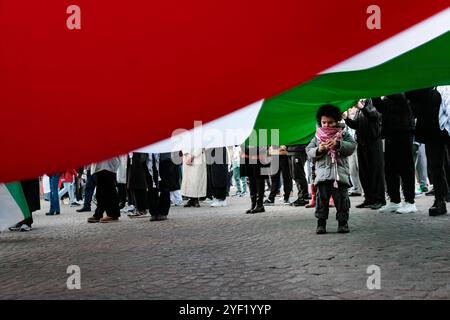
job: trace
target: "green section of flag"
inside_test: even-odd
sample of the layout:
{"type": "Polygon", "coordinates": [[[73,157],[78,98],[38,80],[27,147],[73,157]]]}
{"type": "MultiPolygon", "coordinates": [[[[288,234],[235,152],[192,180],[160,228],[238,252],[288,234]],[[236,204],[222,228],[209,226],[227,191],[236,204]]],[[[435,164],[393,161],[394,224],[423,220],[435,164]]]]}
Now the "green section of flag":
{"type": "Polygon", "coordinates": [[[24,219],[28,218],[31,216],[30,211],[21,185],[19,182],[16,182],[12,183],[6,184],[6,187],[21,210],[24,217],[24,219]]]}
{"type": "Polygon", "coordinates": [[[308,143],[314,135],[315,129],[315,113],[322,104],[329,103],[339,106],[343,111],[352,106],[359,98],[366,98],[377,97],[416,89],[450,84],[450,31],[443,35],[425,44],[380,65],[369,69],[354,71],[333,73],[321,75],[310,81],[289,91],[265,101],[260,111],[254,127],[254,130],[267,129],[269,142],[271,140],[271,129],[279,129],[279,144],[284,145],[308,143]]]}

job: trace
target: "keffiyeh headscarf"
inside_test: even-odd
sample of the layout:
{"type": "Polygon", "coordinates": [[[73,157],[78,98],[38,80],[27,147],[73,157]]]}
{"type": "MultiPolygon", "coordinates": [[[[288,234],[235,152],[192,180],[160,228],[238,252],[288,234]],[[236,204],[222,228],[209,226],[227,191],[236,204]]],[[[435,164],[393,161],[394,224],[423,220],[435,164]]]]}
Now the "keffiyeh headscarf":
{"type": "MultiPolygon", "coordinates": [[[[335,139],[337,141],[343,141],[343,134],[344,130],[340,127],[318,127],[316,131],[316,137],[320,143],[324,143],[331,139],[335,139]]],[[[338,171],[336,158],[337,156],[337,149],[333,148],[328,150],[328,154],[331,158],[332,162],[332,165],[334,169],[336,178],[333,186],[337,189],[338,185],[337,182],[340,181],[338,171]]]]}

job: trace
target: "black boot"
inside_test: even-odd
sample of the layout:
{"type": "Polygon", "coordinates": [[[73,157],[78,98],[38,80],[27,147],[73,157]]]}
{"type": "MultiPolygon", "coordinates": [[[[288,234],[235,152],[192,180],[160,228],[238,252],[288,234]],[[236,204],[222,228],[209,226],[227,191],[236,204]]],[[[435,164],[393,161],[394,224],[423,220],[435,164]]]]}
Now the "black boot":
{"type": "Polygon", "coordinates": [[[258,213],[265,212],[264,203],[263,205],[264,199],[264,194],[263,194],[259,196],[258,197],[256,203],[256,208],[255,208],[249,213],[253,214],[258,213]]]}
{"type": "Polygon", "coordinates": [[[447,213],[446,206],[446,204],[444,200],[435,200],[434,204],[433,205],[429,210],[429,215],[431,216],[435,216],[442,215],[447,213]]]}
{"type": "Polygon", "coordinates": [[[251,196],[251,208],[245,212],[247,213],[245,214],[251,214],[254,209],[255,209],[257,204],[256,200],[256,196],[251,196]]]}
{"type": "Polygon", "coordinates": [[[338,228],[337,232],[340,233],[348,233],[349,231],[349,229],[348,224],[346,220],[341,220],[343,221],[338,221],[338,228]]]}
{"type": "Polygon", "coordinates": [[[326,219],[318,219],[317,229],[316,230],[316,234],[325,234],[326,232],[326,219]]]}

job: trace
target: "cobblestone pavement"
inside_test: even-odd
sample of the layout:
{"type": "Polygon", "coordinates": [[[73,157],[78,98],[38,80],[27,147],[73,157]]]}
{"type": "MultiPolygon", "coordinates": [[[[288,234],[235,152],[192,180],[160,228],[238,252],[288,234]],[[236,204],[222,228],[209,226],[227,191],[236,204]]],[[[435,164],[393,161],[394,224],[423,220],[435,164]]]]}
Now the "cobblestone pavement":
{"type": "MultiPolygon", "coordinates": [[[[282,206],[266,207],[266,213],[247,215],[243,213],[249,205],[249,198],[229,198],[227,208],[172,208],[168,221],[152,222],[147,219],[131,219],[123,216],[118,223],[104,224],[86,224],[89,213],[77,214],[74,209],[64,205],[61,216],[44,216],[49,204],[42,202],[43,209],[35,214],[34,229],[28,233],[8,232],[0,234],[0,299],[7,299],[210,299],[450,299],[450,216],[429,217],[427,212],[433,198],[424,196],[417,199],[418,212],[413,214],[382,214],[369,209],[352,209],[349,234],[336,234],[337,225],[333,208],[326,235],[315,235],[316,220],[311,209],[282,206]],[[78,265],[81,269],[81,290],[69,290],[66,285],[68,265],[78,265]],[[381,269],[381,290],[367,289],[368,265],[378,265],[381,269]]],[[[352,198],[352,206],[361,202],[362,198],[352,198]]]]}

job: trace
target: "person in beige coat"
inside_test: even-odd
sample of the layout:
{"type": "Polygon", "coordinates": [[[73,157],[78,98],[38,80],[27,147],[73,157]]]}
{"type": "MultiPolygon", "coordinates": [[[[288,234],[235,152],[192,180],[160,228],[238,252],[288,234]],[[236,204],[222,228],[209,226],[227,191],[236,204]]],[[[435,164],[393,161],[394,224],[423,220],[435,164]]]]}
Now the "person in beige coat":
{"type": "Polygon", "coordinates": [[[183,152],[183,173],[181,191],[183,196],[190,198],[185,207],[200,207],[199,198],[206,196],[207,188],[207,177],[206,158],[204,149],[196,149],[183,152]]]}

